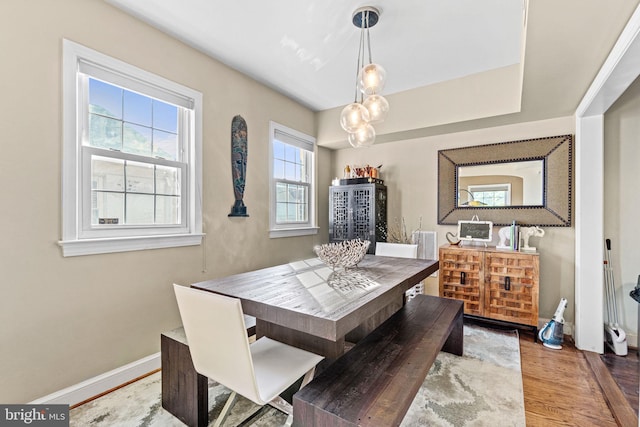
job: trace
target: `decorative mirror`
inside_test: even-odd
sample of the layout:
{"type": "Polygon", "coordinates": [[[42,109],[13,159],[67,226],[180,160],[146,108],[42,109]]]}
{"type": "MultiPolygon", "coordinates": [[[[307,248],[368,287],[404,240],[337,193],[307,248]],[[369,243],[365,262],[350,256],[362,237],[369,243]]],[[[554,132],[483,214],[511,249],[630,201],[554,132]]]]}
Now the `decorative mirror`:
{"type": "Polygon", "coordinates": [[[515,222],[522,225],[571,226],[572,160],[572,135],[550,137],[442,150],[438,151],[438,224],[455,225],[461,220],[468,220],[476,214],[481,220],[492,221],[494,225],[509,225],[515,222]]]}

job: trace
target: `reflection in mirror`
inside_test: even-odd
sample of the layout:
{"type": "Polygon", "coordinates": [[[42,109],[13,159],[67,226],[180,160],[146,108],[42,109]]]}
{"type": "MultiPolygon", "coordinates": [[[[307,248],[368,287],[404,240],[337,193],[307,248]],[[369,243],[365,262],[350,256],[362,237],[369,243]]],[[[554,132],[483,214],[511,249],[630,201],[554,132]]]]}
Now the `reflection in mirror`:
{"type": "Polygon", "coordinates": [[[484,165],[462,166],[457,167],[458,180],[457,203],[458,207],[476,207],[543,206],[543,191],[544,187],[543,160],[534,160],[532,161],[509,162],[484,165]]]}

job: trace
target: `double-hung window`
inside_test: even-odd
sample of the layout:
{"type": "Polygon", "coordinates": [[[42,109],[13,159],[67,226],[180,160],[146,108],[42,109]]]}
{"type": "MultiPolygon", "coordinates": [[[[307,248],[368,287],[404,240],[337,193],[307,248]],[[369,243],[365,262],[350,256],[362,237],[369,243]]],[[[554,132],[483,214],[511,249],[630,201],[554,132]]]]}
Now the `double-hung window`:
{"type": "Polygon", "coordinates": [[[270,122],[270,170],[271,174],[270,199],[270,237],[286,237],[313,234],[317,234],[317,228],[315,224],[315,185],[314,152],[315,138],[274,122],[270,122]]]}
{"type": "Polygon", "coordinates": [[[200,141],[202,95],[198,92],[72,42],[64,40],[64,118],[65,134],[63,163],[63,238],[60,243],[65,256],[200,244],[202,236],[201,204],[198,197],[201,184],[200,141]]]}

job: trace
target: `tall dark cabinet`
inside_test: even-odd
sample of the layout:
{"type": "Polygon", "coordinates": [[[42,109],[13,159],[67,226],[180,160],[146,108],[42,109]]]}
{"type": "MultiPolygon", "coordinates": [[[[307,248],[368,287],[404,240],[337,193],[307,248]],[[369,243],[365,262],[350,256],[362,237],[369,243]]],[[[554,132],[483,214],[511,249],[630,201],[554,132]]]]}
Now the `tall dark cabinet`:
{"type": "Polygon", "coordinates": [[[375,242],[387,240],[387,187],[380,183],[368,183],[364,184],[355,184],[331,186],[329,193],[329,235],[330,243],[359,238],[371,242],[368,253],[375,254],[375,242]]]}

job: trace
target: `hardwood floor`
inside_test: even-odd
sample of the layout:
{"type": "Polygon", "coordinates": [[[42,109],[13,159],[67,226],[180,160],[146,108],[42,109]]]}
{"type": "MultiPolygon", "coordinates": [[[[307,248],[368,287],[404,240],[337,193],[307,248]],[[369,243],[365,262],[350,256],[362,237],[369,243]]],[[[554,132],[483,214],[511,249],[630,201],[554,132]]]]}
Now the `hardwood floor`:
{"type": "MultiPolygon", "coordinates": [[[[528,426],[596,426],[600,427],[611,426],[636,427],[638,423],[637,418],[637,403],[633,411],[630,404],[625,406],[626,411],[622,416],[618,415],[618,423],[607,402],[607,398],[584,353],[576,349],[572,342],[565,340],[562,350],[551,350],[533,341],[533,333],[522,331],[520,337],[521,357],[526,418],[528,426]]],[[[599,361],[599,356],[594,353],[589,353],[599,361]]],[[[603,372],[609,373],[602,362],[603,372]]],[[[615,387],[604,389],[610,393],[615,387]]]]}
{"type": "Polygon", "coordinates": [[[605,354],[599,356],[606,366],[632,408],[639,408],[639,401],[640,363],[637,349],[633,349],[629,348],[627,356],[622,357],[618,356],[607,348],[605,354]]]}

